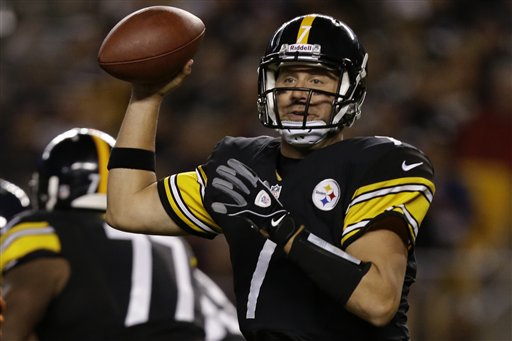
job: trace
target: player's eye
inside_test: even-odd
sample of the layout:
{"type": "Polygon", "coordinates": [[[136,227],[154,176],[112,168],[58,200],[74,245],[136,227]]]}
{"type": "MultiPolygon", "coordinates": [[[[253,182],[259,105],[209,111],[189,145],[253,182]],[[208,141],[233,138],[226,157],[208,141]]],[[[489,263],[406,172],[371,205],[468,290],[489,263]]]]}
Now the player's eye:
{"type": "Polygon", "coordinates": [[[295,83],[296,82],[295,78],[291,77],[284,77],[281,81],[282,84],[290,85],[295,83]]]}

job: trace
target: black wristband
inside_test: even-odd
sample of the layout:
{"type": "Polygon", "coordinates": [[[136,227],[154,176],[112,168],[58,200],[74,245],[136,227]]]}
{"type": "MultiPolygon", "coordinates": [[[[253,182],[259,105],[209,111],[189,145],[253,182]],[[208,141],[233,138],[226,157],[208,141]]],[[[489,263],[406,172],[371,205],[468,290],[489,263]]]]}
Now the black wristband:
{"type": "Polygon", "coordinates": [[[134,148],[130,148],[114,147],[111,152],[108,165],[108,170],[115,168],[122,168],[143,170],[152,171],[154,172],[156,168],[156,160],[155,152],[149,150],[134,148]]]}
{"type": "Polygon", "coordinates": [[[303,230],[295,238],[289,253],[289,258],[295,262],[310,278],[314,283],[339,302],[345,305],[353,292],[363,277],[370,269],[371,263],[367,262],[363,262],[348,254],[305,230],[303,230]]]}

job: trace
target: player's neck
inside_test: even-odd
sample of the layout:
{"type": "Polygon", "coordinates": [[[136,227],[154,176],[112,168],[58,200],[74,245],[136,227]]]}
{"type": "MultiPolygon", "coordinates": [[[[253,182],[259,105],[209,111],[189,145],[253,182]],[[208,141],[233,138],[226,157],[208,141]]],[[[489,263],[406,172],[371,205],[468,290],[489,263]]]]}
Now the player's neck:
{"type": "Polygon", "coordinates": [[[282,139],[281,142],[281,154],[288,158],[296,159],[300,159],[304,158],[311,153],[315,151],[326,147],[332,144],[339,142],[343,140],[343,133],[344,132],[340,131],[333,135],[330,136],[308,148],[302,148],[294,146],[288,143],[282,139]]]}

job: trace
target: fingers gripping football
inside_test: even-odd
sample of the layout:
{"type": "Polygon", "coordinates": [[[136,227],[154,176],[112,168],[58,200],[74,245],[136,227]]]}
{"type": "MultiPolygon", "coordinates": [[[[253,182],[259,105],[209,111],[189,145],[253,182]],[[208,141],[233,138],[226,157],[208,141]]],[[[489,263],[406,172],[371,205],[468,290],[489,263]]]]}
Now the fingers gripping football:
{"type": "Polygon", "coordinates": [[[269,186],[260,179],[258,175],[243,163],[235,159],[229,159],[226,165],[222,165],[216,168],[217,175],[212,181],[212,186],[225,194],[231,199],[231,203],[223,202],[214,202],[211,207],[217,213],[241,217],[248,221],[253,228],[266,231],[270,239],[274,241],[278,244],[285,242],[291,237],[290,233],[296,231],[295,225],[289,213],[271,192],[269,186]],[[279,231],[285,225],[293,231],[287,231],[283,237],[279,231]]]}

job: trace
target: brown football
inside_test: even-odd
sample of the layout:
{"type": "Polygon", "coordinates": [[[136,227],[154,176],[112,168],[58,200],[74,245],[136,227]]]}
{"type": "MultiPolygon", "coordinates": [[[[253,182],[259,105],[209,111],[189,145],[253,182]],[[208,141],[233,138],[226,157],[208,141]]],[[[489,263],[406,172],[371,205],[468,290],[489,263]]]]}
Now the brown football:
{"type": "Polygon", "coordinates": [[[180,71],[186,62],[194,56],[204,36],[205,26],[201,19],[185,10],[168,6],[151,6],[139,10],[130,14],[117,23],[103,40],[98,53],[98,62],[101,68],[114,77],[126,81],[134,83],[158,83],[170,80],[180,71]]]}

